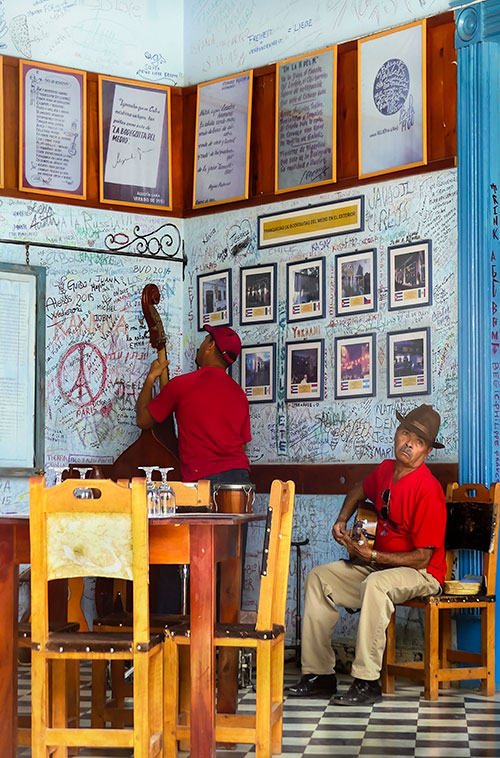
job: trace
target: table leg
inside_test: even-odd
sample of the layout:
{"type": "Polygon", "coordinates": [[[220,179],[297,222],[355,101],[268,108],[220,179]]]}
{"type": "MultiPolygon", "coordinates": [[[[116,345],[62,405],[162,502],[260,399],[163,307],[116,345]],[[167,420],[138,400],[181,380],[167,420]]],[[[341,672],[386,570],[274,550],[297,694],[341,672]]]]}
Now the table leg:
{"type": "Polygon", "coordinates": [[[197,525],[191,524],[190,529],[190,577],[191,621],[191,758],[215,758],[215,655],[214,640],[215,618],[215,558],[214,525],[197,525]]]}
{"type": "Polygon", "coordinates": [[[17,751],[17,602],[18,567],[14,563],[14,526],[0,524],[0,616],[2,620],[0,628],[0,744],[6,758],[15,758],[17,751]]]}
{"type": "MultiPolygon", "coordinates": [[[[221,647],[218,652],[219,656],[218,663],[218,684],[217,713],[236,713],[238,694],[238,649],[221,647]]],[[[224,560],[221,564],[220,602],[220,621],[228,623],[238,623],[240,606],[242,566],[241,557],[224,560]]]]}

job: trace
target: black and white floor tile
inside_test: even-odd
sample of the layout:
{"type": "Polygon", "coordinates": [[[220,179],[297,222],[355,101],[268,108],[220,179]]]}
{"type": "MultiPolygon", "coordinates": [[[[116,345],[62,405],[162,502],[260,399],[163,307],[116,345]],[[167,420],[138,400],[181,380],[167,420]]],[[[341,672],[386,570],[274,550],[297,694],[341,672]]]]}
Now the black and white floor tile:
{"type": "MultiPolygon", "coordinates": [[[[492,698],[485,698],[476,690],[454,688],[441,693],[438,701],[431,702],[423,700],[423,691],[421,686],[399,682],[394,695],[385,695],[382,702],[369,707],[343,708],[332,705],[328,699],[286,698],[284,708],[283,750],[281,758],[319,757],[354,758],[378,758],[391,755],[406,758],[500,758],[500,691],[492,698]]],[[[29,667],[21,667],[19,671],[19,707],[21,712],[29,710],[29,667]]],[[[234,751],[217,750],[217,758],[252,758],[255,747],[238,745],[234,751]]],[[[251,710],[255,703],[255,691],[241,690],[240,710],[251,710]]],[[[107,753],[81,750],[79,755],[100,758],[106,756],[130,756],[126,751],[107,753]]],[[[285,667],[285,686],[298,678],[299,672],[288,663],[285,667]]],[[[88,712],[90,697],[88,689],[82,693],[82,707],[88,712]]],[[[349,686],[350,678],[340,676],[339,691],[345,690],[349,686]]],[[[19,747],[18,758],[29,758],[31,750],[19,747]]],[[[89,683],[89,677],[83,673],[84,686],[89,683]]],[[[189,753],[180,753],[178,758],[188,758],[189,753]]]]}

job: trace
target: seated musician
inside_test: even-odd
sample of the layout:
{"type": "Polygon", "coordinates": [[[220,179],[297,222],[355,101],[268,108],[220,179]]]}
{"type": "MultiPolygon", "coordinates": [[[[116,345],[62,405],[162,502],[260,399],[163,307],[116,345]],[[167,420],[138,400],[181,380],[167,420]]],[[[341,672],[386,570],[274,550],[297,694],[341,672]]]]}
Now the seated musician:
{"type": "Polygon", "coordinates": [[[245,451],[246,443],[251,440],[248,400],[243,390],[226,372],[228,366],[236,360],[241,350],[241,341],[235,331],[225,326],[204,326],[208,333],[197,351],[196,362],[199,370],[171,379],[152,400],[153,385],[168,363],[155,360],[152,364],[136,404],[136,420],[139,427],[144,430],[165,419],[174,412],[178,429],[179,454],[182,480],[186,482],[208,479],[214,482],[241,484],[249,482],[249,462],[245,451]]]}
{"type": "Polygon", "coordinates": [[[338,607],[360,609],[360,614],[354,661],[352,665],[353,682],[345,695],[333,698],[333,704],[350,706],[371,704],[381,700],[380,675],[388,625],[395,605],[416,597],[439,594],[445,577],[446,568],[444,544],[446,521],[446,505],[442,487],[423,462],[433,448],[443,448],[435,439],[440,427],[440,416],[431,406],[423,404],[404,416],[396,412],[400,424],[396,431],[394,441],[395,460],[386,460],[347,494],[332,532],[334,539],[348,550],[350,558],[316,567],[308,575],[305,588],[305,607],[302,636],[302,678],[287,690],[290,696],[330,696],[336,694],[335,655],[330,641],[339,616],[338,607]],[[366,497],[374,503],[378,520],[374,548],[364,539],[353,539],[346,528],[346,523],[355,511],[359,501],[366,497]]]}

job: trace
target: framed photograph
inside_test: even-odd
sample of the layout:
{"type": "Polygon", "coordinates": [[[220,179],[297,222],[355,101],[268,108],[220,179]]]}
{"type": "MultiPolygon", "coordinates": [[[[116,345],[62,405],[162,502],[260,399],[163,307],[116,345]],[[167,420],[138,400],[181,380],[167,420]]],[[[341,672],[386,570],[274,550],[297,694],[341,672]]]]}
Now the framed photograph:
{"type": "Polygon", "coordinates": [[[297,343],[286,343],[286,401],[322,400],[324,387],[324,339],[297,343]]]}
{"type": "Polygon", "coordinates": [[[198,329],[202,330],[205,325],[210,325],[219,326],[232,324],[231,269],[199,275],[197,280],[198,288],[198,329]]]}
{"type": "Polygon", "coordinates": [[[335,357],[336,369],[335,398],[371,397],[376,395],[376,368],[375,357],[376,338],[375,333],[344,337],[336,337],[335,342],[335,357]]]}
{"type": "Polygon", "coordinates": [[[317,258],[287,264],[287,321],[291,322],[323,318],[325,314],[325,257],[317,258]]]}
{"type": "Polygon", "coordinates": [[[426,105],[426,19],[396,29],[383,32],[358,40],[358,125],[359,177],[364,178],[422,165],[427,162],[426,105]]]}
{"type": "Polygon", "coordinates": [[[345,253],[336,256],[336,290],[335,301],[336,315],[340,316],[348,314],[365,313],[375,311],[377,306],[377,283],[376,260],[376,248],[352,253],[345,253]]]}
{"type": "Polygon", "coordinates": [[[430,328],[426,327],[421,329],[388,333],[387,338],[387,355],[388,397],[429,394],[431,391],[430,370],[430,328]]]}
{"type": "Polygon", "coordinates": [[[20,171],[19,176],[19,190],[82,199],[86,199],[86,150],[87,140],[86,117],[86,72],[44,63],[36,63],[30,60],[19,60],[20,131],[19,148],[20,171]]]}
{"type": "Polygon", "coordinates": [[[430,305],[432,300],[431,240],[426,240],[409,245],[388,246],[388,304],[389,310],[404,309],[415,307],[430,305]]]}
{"type": "Polygon", "coordinates": [[[276,281],[277,263],[262,266],[242,267],[240,271],[240,324],[272,323],[276,321],[276,281]]]}
{"type": "Polygon", "coordinates": [[[276,348],[275,344],[266,344],[264,345],[251,345],[242,347],[240,358],[240,383],[250,403],[275,402],[275,364],[276,348]]]}
{"type": "Polygon", "coordinates": [[[172,206],[170,193],[171,177],[171,168],[170,88],[166,86],[98,75],[100,159],[100,200],[107,203],[128,204],[170,210],[172,206]]]}

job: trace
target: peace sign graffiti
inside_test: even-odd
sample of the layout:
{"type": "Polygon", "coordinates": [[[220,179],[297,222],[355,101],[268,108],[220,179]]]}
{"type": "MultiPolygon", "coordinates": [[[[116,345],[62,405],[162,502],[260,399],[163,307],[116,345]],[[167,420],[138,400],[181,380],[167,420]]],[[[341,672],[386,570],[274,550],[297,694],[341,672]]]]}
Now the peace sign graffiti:
{"type": "Polygon", "coordinates": [[[69,402],[79,407],[85,407],[95,402],[103,392],[106,383],[107,369],[105,359],[97,347],[88,342],[80,342],[69,348],[60,361],[57,374],[58,385],[62,396],[69,402]]]}

